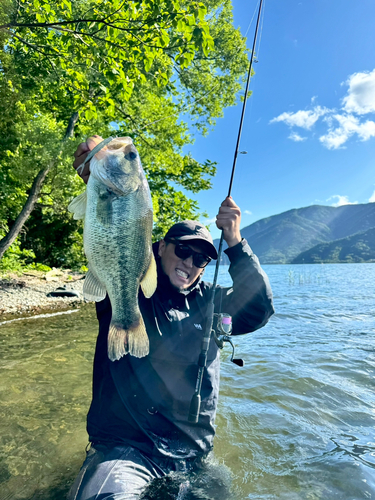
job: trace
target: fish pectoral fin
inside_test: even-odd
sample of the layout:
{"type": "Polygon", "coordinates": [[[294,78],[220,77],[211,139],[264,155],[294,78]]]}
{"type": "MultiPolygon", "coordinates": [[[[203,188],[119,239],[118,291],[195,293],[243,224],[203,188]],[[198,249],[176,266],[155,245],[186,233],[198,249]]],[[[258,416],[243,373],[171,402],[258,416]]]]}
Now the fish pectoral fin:
{"type": "Polygon", "coordinates": [[[89,270],[86,275],[83,288],[83,295],[87,300],[92,301],[98,302],[102,300],[106,297],[106,290],[104,286],[100,282],[96,276],[89,270]]]}
{"type": "Polygon", "coordinates": [[[87,201],[87,190],[85,190],[85,191],[75,198],[72,201],[68,206],[68,211],[72,213],[73,213],[73,218],[76,220],[82,219],[85,217],[87,201]]]}
{"type": "Polygon", "coordinates": [[[156,289],[157,285],[157,269],[155,259],[153,254],[151,254],[151,259],[150,264],[147,271],[145,275],[140,283],[143,293],[146,298],[150,298],[154,293],[156,289]]]}
{"type": "Polygon", "coordinates": [[[125,329],[121,324],[113,323],[111,321],[108,337],[108,356],[111,361],[119,360],[120,358],[128,353],[133,356],[139,358],[146,356],[149,352],[149,341],[144,322],[142,316],[140,316],[140,321],[136,326],[125,329]]]}

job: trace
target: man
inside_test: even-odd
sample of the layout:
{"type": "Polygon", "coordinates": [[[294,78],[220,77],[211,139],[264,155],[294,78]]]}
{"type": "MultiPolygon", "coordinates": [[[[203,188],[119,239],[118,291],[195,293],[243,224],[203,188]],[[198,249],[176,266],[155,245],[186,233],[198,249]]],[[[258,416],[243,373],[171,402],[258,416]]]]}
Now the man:
{"type": "MultiPolygon", "coordinates": [[[[139,293],[139,304],[150,341],[150,354],[142,359],[127,355],[113,363],[107,357],[107,338],[111,315],[111,305],[108,297],[96,305],[99,329],[94,364],[93,397],[87,420],[87,428],[91,445],[86,459],[69,495],[69,500],[139,499],[147,485],[174,472],[197,470],[212,449],[215,431],[214,425],[219,389],[219,349],[211,338],[201,390],[202,399],[198,424],[188,422],[189,405],[195,390],[202,336],[205,329],[207,305],[211,295],[212,285],[200,280],[210,259],[217,259],[217,253],[208,230],[197,221],[183,221],[172,226],[161,241],[153,245],[158,271],[158,285],[155,293],[149,300],[139,293]]],[[[246,241],[241,238],[240,227],[241,211],[231,198],[227,198],[220,207],[216,222],[218,228],[222,229],[228,246],[226,251],[231,263],[229,271],[233,280],[233,287],[224,288],[217,285],[215,292],[215,311],[229,313],[232,317],[234,335],[247,333],[264,326],[273,312],[272,295],[268,279],[246,241]]],[[[74,167],[78,168],[84,161],[89,150],[86,142],[76,150],[74,167]]],[[[87,182],[89,171],[87,165],[80,176],[87,182]]]]}

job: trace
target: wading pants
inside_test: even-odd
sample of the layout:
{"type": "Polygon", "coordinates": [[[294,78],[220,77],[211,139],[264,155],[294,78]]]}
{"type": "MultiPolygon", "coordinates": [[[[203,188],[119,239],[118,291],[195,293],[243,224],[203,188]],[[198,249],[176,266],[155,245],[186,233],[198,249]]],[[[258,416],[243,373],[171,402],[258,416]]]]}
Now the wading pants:
{"type": "Polygon", "coordinates": [[[187,494],[189,499],[229,499],[229,484],[223,478],[227,473],[225,466],[219,466],[220,470],[215,474],[216,465],[206,468],[205,461],[191,462],[187,460],[166,460],[162,461],[151,459],[140,451],[130,446],[118,446],[110,447],[100,444],[94,444],[87,453],[86,459],[68,495],[68,500],[139,500],[175,498],[183,499],[187,494]],[[195,495],[194,490],[202,491],[202,484],[209,489],[210,496],[195,495]]]}

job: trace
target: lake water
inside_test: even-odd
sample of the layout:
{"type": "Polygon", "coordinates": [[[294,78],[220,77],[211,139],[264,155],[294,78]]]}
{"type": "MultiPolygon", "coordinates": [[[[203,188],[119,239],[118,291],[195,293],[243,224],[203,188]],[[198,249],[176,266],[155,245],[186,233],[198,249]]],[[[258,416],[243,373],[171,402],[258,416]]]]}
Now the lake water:
{"type": "MultiPolygon", "coordinates": [[[[267,326],[252,334],[235,339],[237,357],[242,357],[246,364],[242,369],[229,362],[230,348],[225,348],[222,355],[221,389],[215,443],[215,459],[232,471],[233,499],[341,500],[375,499],[375,264],[348,264],[344,265],[287,265],[264,266],[273,287],[276,313],[267,326]]],[[[77,312],[49,317],[12,322],[0,326],[0,499],[55,500],[63,498],[82,462],[86,445],[85,418],[90,400],[92,363],[97,326],[93,306],[89,304],[77,312]]],[[[231,284],[227,269],[220,271],[219,284],[231,284]]],[[[206,270],[206,279],[212,277],[214,268],[206,270]]]]}

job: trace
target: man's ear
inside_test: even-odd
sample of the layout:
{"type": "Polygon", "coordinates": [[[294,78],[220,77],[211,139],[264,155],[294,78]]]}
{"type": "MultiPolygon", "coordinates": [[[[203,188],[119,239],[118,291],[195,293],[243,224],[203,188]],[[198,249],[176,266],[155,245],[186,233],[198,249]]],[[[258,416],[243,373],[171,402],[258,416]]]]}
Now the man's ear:
{"type": "Polygon", "coordinates": [[[163,239],[159,241],[158,254],[160,258],[164,252],[165,246],[166,248],[166,243],[164,239],[163,239]]]}

